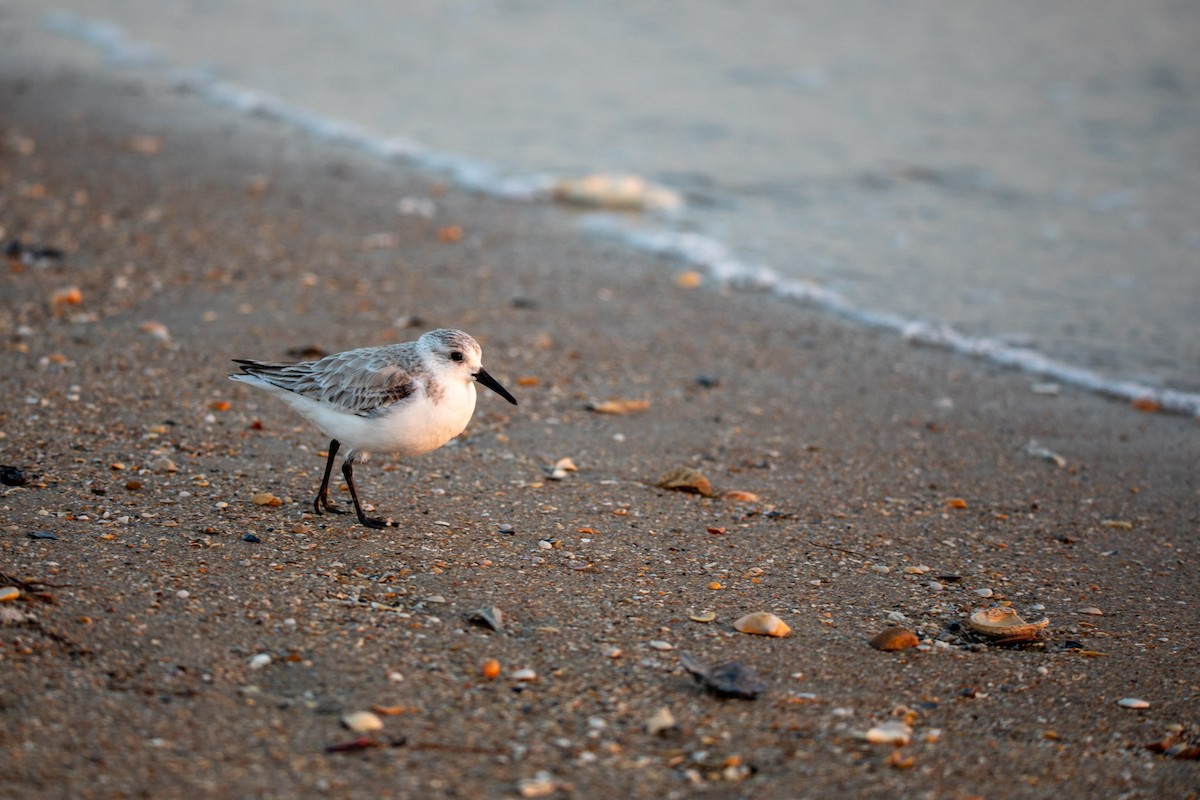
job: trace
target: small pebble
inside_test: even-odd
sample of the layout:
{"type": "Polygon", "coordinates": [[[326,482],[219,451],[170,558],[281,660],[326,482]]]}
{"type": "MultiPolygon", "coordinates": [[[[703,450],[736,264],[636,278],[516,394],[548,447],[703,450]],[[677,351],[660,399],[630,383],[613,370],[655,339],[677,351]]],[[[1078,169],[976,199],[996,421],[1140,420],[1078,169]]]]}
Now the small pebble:
{"type": "Polygon", "coordinates": [[[242,538],[243,541],[250,543],[261,543],[261,539],[255,535],[251,533],[246,533],[242,538]]]}
{"type": "Polygon", "coordinates": [[[1086,607],[1078,610],[1078,613],[1087,615],[1102,616],[1104,612],[1098,608],[1094,607],[1086,607]]]}
{"type": "Polygon", "coordinates": [[[57,540],[58,537],[47,531],[32,531],[27,533],[27,537],[37,540],[57,540]]]}
{"type": "Polygon", "coordinates": [[[1147,701],[1140,699],[1127,697],[1118,701],[1118,705],[1125,708],[1136,709],[1145,709],[1149,708],[1151,704],[1147,701]]]}
{"type": "Polygon", "coordinates": [[[0,588],[0,602],[16,600],[20,595],[20,591],[17,587],[11,586],[0,588]]]}
{"type": "Polygon", "coordinates": [[[384,728],[382,719],[377,715],[368,711],[359,711],[344,715],[341,719],[342,725],[354,733],[362,734],[380,731],[384,728]]]}
{"type": "Polygon", "coordinates": [[[528,668],[525,668],[514,671],[511,675],[512,680],[520,682],[529,682],[536,681],[538,677],[537,673],[532,669],[528,668]]]}
{"type": "Polygon", "coordinates": [[[673,650],[674,646],[668,642],[660,640],[653,640],[648,643],[653,649],[664,651],[673,650]]]}
{"type": "Polygon", "coordinates": [[[271,654],[261,653],[252,657],[249,662],[249,668],[255,670],[260,669],[268,665],[272,662],[271,654]]]}
{"type": "Polygon", "coordinates": [[[989,588],[982,588],[974,590],[974,594],[982,598],[989,598],[993,596],[993,591],[989,588]]]}

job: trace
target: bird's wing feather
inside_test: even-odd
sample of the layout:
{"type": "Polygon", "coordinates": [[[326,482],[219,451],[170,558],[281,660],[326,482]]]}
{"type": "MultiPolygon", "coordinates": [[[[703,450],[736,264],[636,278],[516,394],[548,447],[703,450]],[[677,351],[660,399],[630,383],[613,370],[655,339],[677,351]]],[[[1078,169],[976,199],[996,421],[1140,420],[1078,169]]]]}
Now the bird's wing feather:
{"type": "Polygon", "coordinates": [[[354,414],[366,416],[376,415],[417,392],[420,387],[418,377],[402,367],[384,350],[377,348],[362,348],[332,355],[318,361],[293,364],[280,364],[238,360],[243,371],[279,388],[330,404],[354,414]]]}

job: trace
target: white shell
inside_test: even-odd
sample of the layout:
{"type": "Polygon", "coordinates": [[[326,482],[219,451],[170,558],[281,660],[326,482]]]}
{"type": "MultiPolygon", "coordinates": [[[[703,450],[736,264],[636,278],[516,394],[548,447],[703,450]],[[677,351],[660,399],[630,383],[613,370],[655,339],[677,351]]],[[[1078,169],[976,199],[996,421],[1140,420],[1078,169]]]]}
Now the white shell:
{"type": "Polygon", "coordinates": [[[1050,619],[1044,618],[1036,622],[1026,622],[1011,607],[996,606],[979,610],[970,615],[966,623],[970,629],[985,636],[998,637],[1029,636],[1048,626],[1050,619]]]}
{"type": "Polygon", "coordinates": [[[777,616],[768,612],[755,612],[741,617],[733,623],[733,627],[740,632],[777,637],[787,637],[790,632],[790,627],[777,616]]]}

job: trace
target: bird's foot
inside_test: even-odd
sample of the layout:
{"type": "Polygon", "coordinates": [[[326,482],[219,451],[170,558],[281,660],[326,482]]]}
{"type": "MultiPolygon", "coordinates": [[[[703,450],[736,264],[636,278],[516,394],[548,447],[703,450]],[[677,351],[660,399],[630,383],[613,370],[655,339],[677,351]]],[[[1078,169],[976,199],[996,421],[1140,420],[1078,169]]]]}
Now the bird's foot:
{"type": "Polygon", "coordinates": [[[374,529],[383,529],[393,527],[398,527],[398,523],[391,519],[386,519],[375,517],[369,517],[360,513],[359,518],[360,523],[369,528],[374,529]]]}

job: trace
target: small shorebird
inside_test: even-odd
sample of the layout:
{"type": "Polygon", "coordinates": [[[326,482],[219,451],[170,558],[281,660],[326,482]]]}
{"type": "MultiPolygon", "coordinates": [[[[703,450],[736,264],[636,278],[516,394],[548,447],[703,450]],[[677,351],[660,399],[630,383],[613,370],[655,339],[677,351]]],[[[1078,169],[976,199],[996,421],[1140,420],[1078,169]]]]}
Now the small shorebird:
{"type": "Polygon", "coordinates": [[[476,381],[489,388],[516,406],[517,400],[481,367],[481,348],[473,337],[459,330],[439,329],[424,333],[417,341],[356,349],[330,355],[317,361],[285,364],[234,359],[243,372],[228,376],[276,395],[331,438],[323,479],[313,503],[315,512],[343,513],[328,498],[330,478],[336,455],[344,442],[349,448],[341,465],[359,521],[370,529],[396,526],[395,521],[369,517],[364,513],[353,478],[353,464],[367,460],[371,450],[411,457],[437,449],[462,432],[470,421],[476,404],[476,381]]]}

